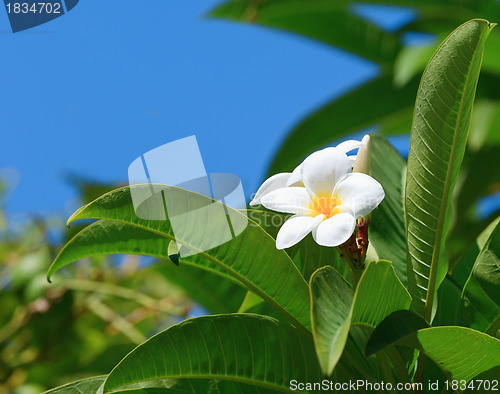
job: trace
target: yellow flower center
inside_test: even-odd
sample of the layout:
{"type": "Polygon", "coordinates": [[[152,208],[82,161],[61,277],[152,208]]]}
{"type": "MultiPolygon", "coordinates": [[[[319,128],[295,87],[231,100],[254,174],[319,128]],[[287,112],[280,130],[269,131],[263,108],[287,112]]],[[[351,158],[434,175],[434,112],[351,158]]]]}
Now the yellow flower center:
{"type": "Polygon", "coordinates": [[[337,208],[342,204],[339,198],[335,195],[318,195],[313,198],[312,203],[307,207],[312,211],[309,216],[315,217],[321,214],[325,215],[327,219],[328,218],[332,217],[341,211],[337,208]]]}

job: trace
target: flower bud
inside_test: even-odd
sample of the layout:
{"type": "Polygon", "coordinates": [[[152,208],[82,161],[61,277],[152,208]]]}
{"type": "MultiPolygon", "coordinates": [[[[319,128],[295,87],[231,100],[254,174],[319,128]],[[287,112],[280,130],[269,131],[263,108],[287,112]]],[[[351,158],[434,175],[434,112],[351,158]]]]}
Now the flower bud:
{"type": "Polygon", "coordinates": [[[370,164],[371,144],[369,135],[365,135],[362,140],[363,145],[359,149],[357,154],[355,164],[354,162],[353,172],[364,173],[369,175],[370,169],[370,164]]]}

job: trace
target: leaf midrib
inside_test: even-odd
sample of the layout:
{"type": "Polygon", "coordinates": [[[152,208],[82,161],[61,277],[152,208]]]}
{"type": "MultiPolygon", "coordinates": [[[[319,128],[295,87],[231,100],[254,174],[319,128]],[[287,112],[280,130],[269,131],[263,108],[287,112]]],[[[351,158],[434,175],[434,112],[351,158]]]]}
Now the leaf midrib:
{"type": "Polygon", "coordinates": [[[286,393],[293,393],[294,391],[286,388],[286,387],[271,383],[259,380],[253,380],[249,378],[244,378],[223,374],[190,375],[169,375],[167,374],[155,379],[150,379],[138,380],[128,384],[124,386],[115,387],[111,389],[113,391],[104,391],[105,394],[111,394],[121,392],[125,389],[127,385],[132,384],[165,379],[217,379],[247,384],[264,388],[286,393]]]}

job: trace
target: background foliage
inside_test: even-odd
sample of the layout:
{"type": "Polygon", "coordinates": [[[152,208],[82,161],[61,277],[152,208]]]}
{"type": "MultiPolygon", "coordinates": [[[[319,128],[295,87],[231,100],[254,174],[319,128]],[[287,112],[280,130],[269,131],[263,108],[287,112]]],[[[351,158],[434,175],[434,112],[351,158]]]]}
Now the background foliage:
{"type": "MultiPolygon", "coordinates": [[[[12,232],[3,215],[0,254],[0,383],[0,392],[34,393],[75,379],[105,374],[134,347],[156,333],[187,316],[194,300],[212,313],[243,311],[268,314],[281,320],[247,320],[248,327],[258,326],[260,330],[276,330],[284,333],[282,347],[295,341],[281,318],[260,300],[274,290],[259,288],[253,278],[248,278],[257,294],[249,293],[227,276],[221,278],[220,266],[201,266],[198,261],[181,262],[181,270],[164,258],[143,269],[138,258],[128,255],[118,266],[115,258],[91,256],[82,264],[66,268],[49,286],[45,281],[45,271],[61,247],[47,241],[47,231],[59,226],[67,241],[77,232],[43,220],[34,220],[19,231],[12,232]]],[[[333,100],[304,119],[289,133],[269,167],[269,174],[292,170],[310,152],[355,132],[375,125],[380,133],[387,136],[409,133],[420,76],[437,45],[457,26],[472,18],[483,18],[496,22],[500,15],[500,2],[493,0],[368,1],[373,5],[409,6],[416,10],[414,21],[393,31],[387,31],[357,15],[352,1],[302,0],[234,0],[223,4],[211,13],[211,17],[285,30],[355,54],[379,65],[380,71],[376,78],[333,100]],[[433,38],[424,45],[406,45],[408,34],[429,34],[433,38]]],[[[495,29],[487,40],[471,123],[471,128],[452,201],[454,212],[446,247],[449,270],[440,289],[439,302],[446,306],[438,311],[434,322],[438,324],[462,324],[498,336],[498,295],[488,284],[481,286],[491,266],[488,251],[497,248],[498,230],[482,230],[498,216],[498,209],[491,210],[487,215],[479,214],[476,204],[486,195],[495,195],[500,189],[500,133],[500,29],[495,29]]],[[[385,201],[374,214],[370,237],[374,245],[386,250],[388,238],[394,246],[389,257],[400,280],[406,285],[406,247],[404,223],[402,213],[403,179],[406,163],[382,138],[374,137],[372,175],[382,183],[393,182],[385,201]],[[390,165],[379,161],[382,153],[390,165]]],[[[324,260],[335,266],[336,252],[325,248],[309,249],[309,253],[317,253],[318,266],[305,266],[302,262],[314,260],[302,250],[287,252],[307,281],[324,260]]],[[[83,202],[89,202],[107,190],[94,185],[88,185],[82,189],[83,202]]],[[[341,365],[354,365],[381,373],[378,367],[356,359],[359,355],[353,352],[353,360],[340,359],[341,365]]],[[[341,333],[346,321],[356,318],[356,311],[346,307],[338,326],[341,333]]],[[[301,319],[300,305],[289,311],[293,319],[301,319]]],[[[212,383],[200,379],[197,388],[202,391],[212,383]]],[[[103,379],[84,383],[98,388],[103,379]]],[[[228,383],[220,383],[224,390],[236,389],[228,383]]],[[[346,346],[356,347],[356,341],[350,337],[346,346]]],[[[273,236],[276,230],[271,226],[265,230],[273,236]]],[[[202,320],[197,320],[192,326],[207,324],[202,320]]],[[[347,278],[340,262],[336,267],[347,278]]],[[[322,286],[319,276],[312,283],[322,286]]],[[[257,211],[254,215],[269,215],[257,211]]],[[[282,306],[290,307],[284,299],[282,306]]]]}

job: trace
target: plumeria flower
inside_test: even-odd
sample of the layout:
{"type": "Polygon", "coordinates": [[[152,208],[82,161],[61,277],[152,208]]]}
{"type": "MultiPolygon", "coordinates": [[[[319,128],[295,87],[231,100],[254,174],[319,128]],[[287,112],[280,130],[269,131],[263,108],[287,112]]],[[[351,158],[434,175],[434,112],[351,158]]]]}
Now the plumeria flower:
{"type": "MultiPolygon", "coordinates": [[[[253,206],[261,204],[261,199],[265,194],[283,187],[304,187],[301,176],[301,164],[294,169],[292,173],[279,173],[268,178],[261,186],[256,193],[252,201],[250,202],[250,206],[253,206]]],[[[366,138],[370,138],[367,134],[362,141],[352,140],[348,140],[341,143],[334,148],[345,154],[354,149],[362,147],[366,142],[366,138]]],[[[350,155],[345,157],[347,157],[351,163],[351,170],[356,160],[356,155],[350,155]]]]}
{"type": "Polygon", "coordinates": [[[385,195],[382,186],[374,179],[365,173],[352,173],[353,162],[342,149],[330,147],[316,152],[307,157],[299,167],[299,180],[303,183],[303,187],[287,185],[284,179],[279,179],[281,187],[277,187],[272,190],[267,189],[259,198],[260,203],[266,208],[281,212],[295,214],[283,224],[277,236],[276,245],[278,249],[288,248],[299,242],[311,232],[316,242],[320,245],[334,247],[343,244],[352,236],[357,224],[357,219],[365,217],[380,204],[385,195]]]}

